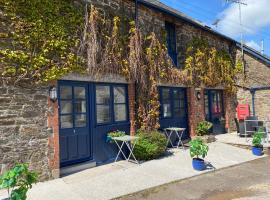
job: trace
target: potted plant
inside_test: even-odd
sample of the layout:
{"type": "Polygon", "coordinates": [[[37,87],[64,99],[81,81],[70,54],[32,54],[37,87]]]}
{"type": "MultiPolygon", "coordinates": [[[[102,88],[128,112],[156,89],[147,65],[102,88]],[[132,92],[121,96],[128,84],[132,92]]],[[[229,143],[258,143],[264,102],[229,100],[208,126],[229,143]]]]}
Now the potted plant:
{"type": "Polygon", "coordinates": [[[193,160],[192,161],[192,165],[195,170],[201,171],[205,169],[206,168],[205,165],[204,159],[208,152],[209,148],[200,138],[195,138],[197,139],[194,139],[189,142],[190,146],[190,156],[191,156],[193,160]]]}
{"type": "Polygon", "coordinates": [[[119,137],[124,136],[127,134],[123,131],[115,130],[113,131],[111,131],[107,133],[107,136],[106,141],[108,142],[112,141],[113,136],[114,137],[119,137]]]}
{"type": "Polygon", "coordinates": [[[26,200],[27,198],[27,193],[30,188],[32,188],[32,185],[37,182],[37,175],[36,173],[29,170],[27,164],[17,164],[14,168],[8,171],[1,176],[0,177],[0,189],[7,189],[8,193],[8,197],[7,200],[26,200]]]}
{"type": "Polygon", "coordinates": [[[252,143],[253,144],[252,149],[252,153],[257,156],[261,156],[262,155],[263,147],[261,143],[262,143],[263,133],[258,131],[259,132],[255,132],[253,136],[252,143]]]}
{"type": "Polygon", "coordinates": [[[211,122],[205,121],[203,121],[199,123],[196,128],[196,133],[197,137],[201,138],[203,141],[207,143],[215,141],[215,137],[211,135],[210,137],[209,133],[211,128],[212,128],[213,124],[211,122]]]}
{"type": "Polygon", "coordinates": [[[212,128],[213,124],[207,121],[203,121],[199,123],[196,128],[196,132],[198,136],[203,136],[209,134],[209,130],[212,128]]]}

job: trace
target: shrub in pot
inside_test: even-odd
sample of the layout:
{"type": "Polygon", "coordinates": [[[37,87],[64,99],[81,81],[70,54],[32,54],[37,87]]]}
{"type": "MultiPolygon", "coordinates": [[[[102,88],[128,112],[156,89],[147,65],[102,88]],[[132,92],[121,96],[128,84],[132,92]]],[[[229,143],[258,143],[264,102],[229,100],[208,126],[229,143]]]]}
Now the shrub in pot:
{"type": "Polygon", "coordinates": [[[195,170],[201,171],[205,169],[206,168],[205,166],[204,159],[208,152],[209,148],[200,138],[195,138],[189,142],[190,148],[190,156],[191,156],[193,160],[192,161],[192,165],[195,170]]]}
{"type": "Polygon", "coordinates": [[[259,132],[254,133],[252,141],[253,146],[252,147],[252,153],[257,156],[261,156],[262,154],[263,148],[262,143],[263,133],[258,131],[259,132]]]}
{"type": "Polygon", "coordinates": [[[212,128],[213,124],[207,121],[203,121],[199,123],[196,128],[196,132],[197,136],[203,136],[209,134],[209,130],[212,128]]]}
{"type": "Polygon", "coordinates": [[[32,185],[37,182],[37,175],[36,173],[29,170],[27,164],[17,164],[14,168],[8,171],[1,176],[0,177],[0,189],[7,189],[8,191],[8,200],[26,200],[27,196],[27,193],[30,188],[32,188],[32,185]]]}
{"type": "Polygon", "coordinates": [[[137,159],[140,160],[148,160],[155,159],[161,156],[165,153],[167,146],[167,140],[165,135],[164,134],[157,131],[143,131],[139,130],[136,136],[140,137],[139,138],[136,143],[134,150],[134,154],[137,159]]]}
{"type": "Polygon", "coordinates": [[[215,139],[214,135],[209,135],[210,129],[211,129],[213,125],[211,122],[205,121],[203,121],[199,123],[196,128],[196,133],[197,137],[201,138],[204,142],[209,143],[215,141],[215,139]]]}

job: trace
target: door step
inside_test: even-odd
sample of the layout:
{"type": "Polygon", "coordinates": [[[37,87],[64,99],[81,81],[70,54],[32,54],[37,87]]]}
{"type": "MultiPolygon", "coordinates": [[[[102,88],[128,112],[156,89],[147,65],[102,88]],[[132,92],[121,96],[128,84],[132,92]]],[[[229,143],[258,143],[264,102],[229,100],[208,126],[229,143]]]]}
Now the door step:
{"type": "Polygon", "coordinates": [[[96,162],[94,161],[89,161],[87,162],[86,162],[70,166],[64,167],[60,169],[60,176],[62,177],[68,175],[84,170],[91,168],[96,167],[96,162]]]}

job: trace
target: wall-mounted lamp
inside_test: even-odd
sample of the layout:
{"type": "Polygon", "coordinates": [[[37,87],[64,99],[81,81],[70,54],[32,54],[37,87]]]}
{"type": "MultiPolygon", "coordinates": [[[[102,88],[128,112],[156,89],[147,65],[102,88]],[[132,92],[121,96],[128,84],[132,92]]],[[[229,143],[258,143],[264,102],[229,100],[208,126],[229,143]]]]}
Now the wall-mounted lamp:
{"type": "Polygon", "coordinates": [[[54,102],[57,100],[57,90],[55,86],[51,86],[49,89],[49,96],[51,101],[54,102]]]}
{"type": "Polygon", "coordinates": [[[195,88],[195,93],[197,100],[200,100],[201,98],[201,89],[199,88],[195,88]]]}

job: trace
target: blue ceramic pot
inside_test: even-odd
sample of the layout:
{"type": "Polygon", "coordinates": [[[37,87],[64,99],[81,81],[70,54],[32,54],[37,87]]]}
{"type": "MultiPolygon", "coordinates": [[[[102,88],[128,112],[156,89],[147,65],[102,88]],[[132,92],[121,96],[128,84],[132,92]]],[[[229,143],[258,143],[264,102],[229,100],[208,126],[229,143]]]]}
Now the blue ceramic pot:
{"type": "Polygon", "coordinates": [[[262,154],[263,148],[261,147],[254,147],[253,145],[252,149],[252,153],[257,156],[261,156],[262,154]]]}
{"type": "Polygon", "coordinates": [[[206,167],[204,161],[205,160],[194,158],[193,157],[192,164],[192,165],[195,170],[200,171],[204,170],[206,167]]]}

